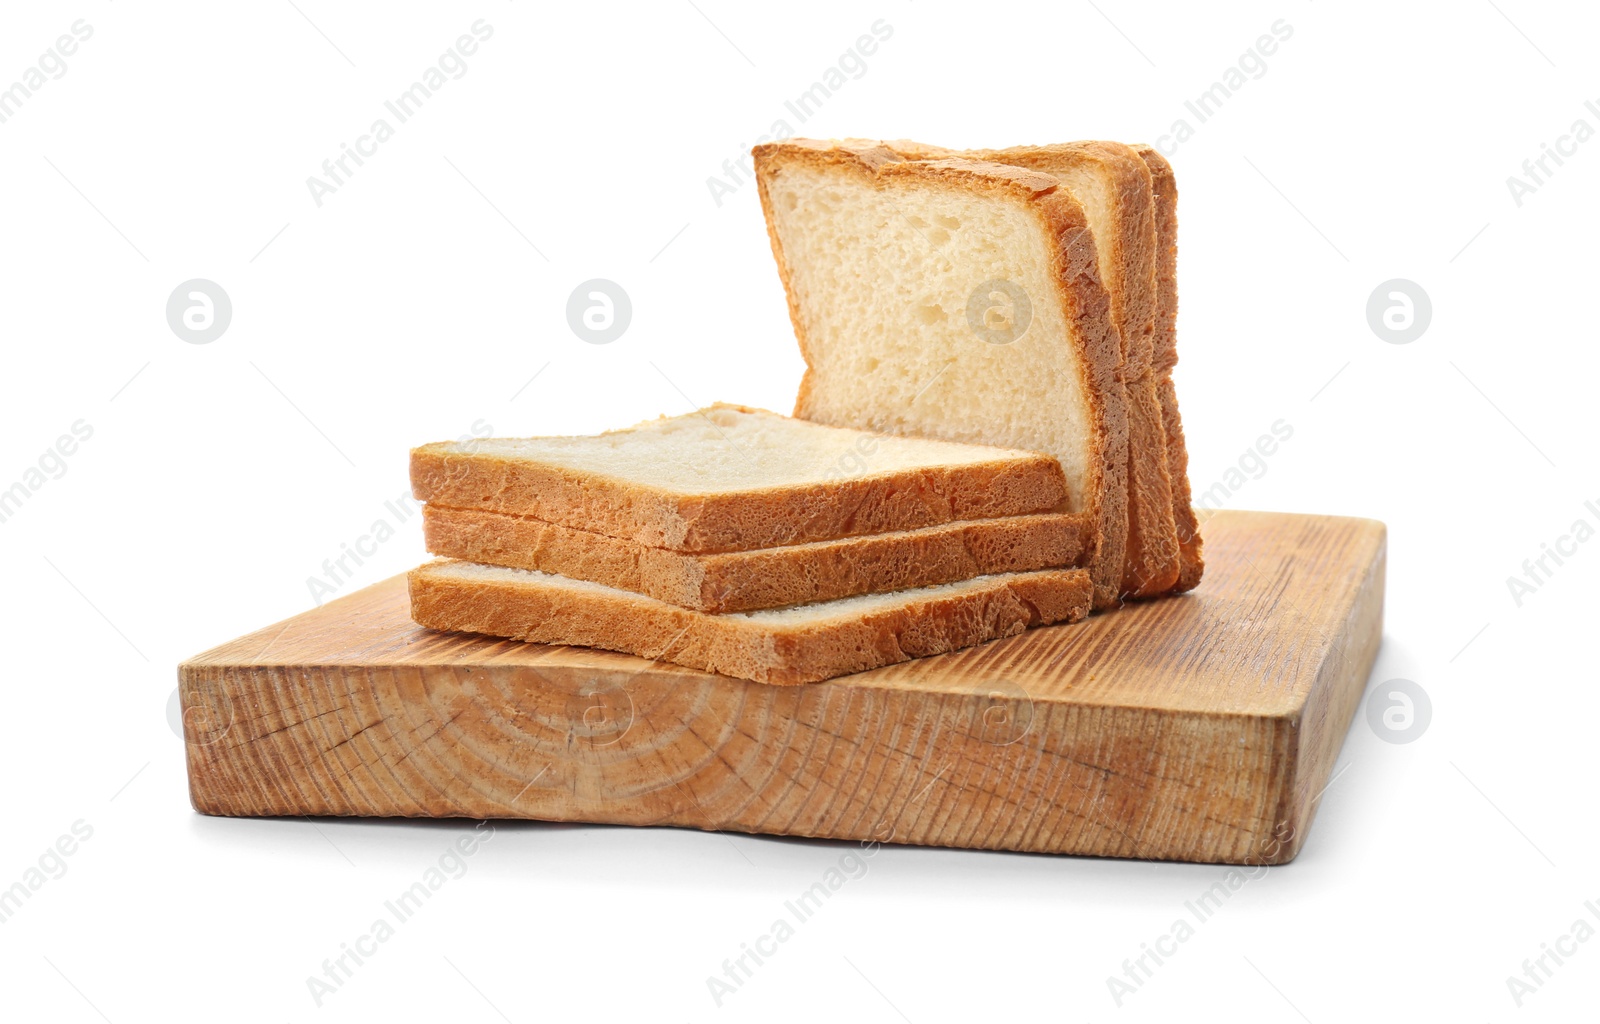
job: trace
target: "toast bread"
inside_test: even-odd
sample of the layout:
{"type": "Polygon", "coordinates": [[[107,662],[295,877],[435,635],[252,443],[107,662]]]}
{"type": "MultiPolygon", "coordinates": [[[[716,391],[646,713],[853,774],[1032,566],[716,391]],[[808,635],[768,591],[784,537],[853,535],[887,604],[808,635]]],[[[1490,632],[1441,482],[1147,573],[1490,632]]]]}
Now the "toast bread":
{"type": "Polygon", "coordinates": [[[702,553],[767,547],[918,528],[949,522],[1051,511],[1066,499],[1065,480],[1055,457],[1037,452],[882,435],[824,425],[739,406],[717,405],[693,413],[594,436],[520,439],[492,438],[424,445],[411,452],[411,481],[416,499],[448,506],[512,513],[670,550],[702,553]]]}
{"type": "Polygon", "coordinates": [[[765,683],[802,684],[949,651],[1021,632],[1030,626],[1075,621],[1087,614],[1093,589],[1085,570],[1053,570],[979,577],[935,587],[855,597],[785,609],[716,615],[692,611],[624,590],[544,573],[444,560],[421,566],[408,574],[412,619],[429,628],[486,634],[533,642],[597,647],[765,683]]]}
{"type": "Polygon", "coordinates": [[[1083,515],[1055,513],[956,522],[915,530],[725,553],[699,554],[672,551],[507,513],[429,505],[423,508],[425,537],[429,553],[467,561],[541,571],[594,582],[642,594],[695,611],[718,613],[774,608],[958,581],[976,576],[1074,566],[1084,551],[1089,532],[1083,515]]]}

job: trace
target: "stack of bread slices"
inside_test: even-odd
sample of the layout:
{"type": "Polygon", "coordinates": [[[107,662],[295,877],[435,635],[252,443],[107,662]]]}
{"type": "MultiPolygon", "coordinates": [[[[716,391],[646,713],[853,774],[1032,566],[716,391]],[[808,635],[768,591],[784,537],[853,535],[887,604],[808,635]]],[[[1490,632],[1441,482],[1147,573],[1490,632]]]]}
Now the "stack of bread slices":
{"type": "Polygon", "coordinates": [[[807,369],[793,418],[727,404],[596,436],[476,440],[428,445],[412,451],[412,489],[424,503],[428,551],[444,557],[411,573],[412,616],[424,626],[548,643],[600,647],[767,683],[803,683],[947,651],[1196,586],[1203,571],[1175,393],[1175,186],[1169,164],[1150,148],[1100,142],[962,152],[905,142],[793,140],[756,147],[755,164],[771,242],[807,369]]]}
{"type": "Polygon", "coordinates": [[[423,625],[538,641],[609,648],[764,682],[807,682],[979,643],[1036,625],[1081,619],[1090,609],[1088,572],[1077,568],[1089,534],[1083,516],[1057,512],[1067,493],[1058,461],[1032,452],[856,431],[736,406],[718,406],[593,437],[474,440],[425,446],[412,452],[412,484],[424,505],[428,550],[456,560],[422,566],[411,575],[412,616],[423,625]]]}

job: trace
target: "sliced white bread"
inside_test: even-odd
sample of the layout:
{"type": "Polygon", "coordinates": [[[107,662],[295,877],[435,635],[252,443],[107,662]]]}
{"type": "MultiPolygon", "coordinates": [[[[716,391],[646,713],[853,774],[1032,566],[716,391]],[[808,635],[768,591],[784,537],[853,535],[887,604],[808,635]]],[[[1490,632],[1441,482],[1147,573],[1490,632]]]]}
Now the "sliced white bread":
{"type": "Polygon", "coordinates": [[[1133,147],[1151,172],[1156,214],[1157,246],[1157,309],[1152,349],[1152,366],[1162,413],[1175,522],[1180,548],[1180,572],[1174,591],[1187,591],[1197,586],[1203,574],[1202,542],[1192,500],[1187,451],[1172,375],[1178,359],[1176,340],[1177,290],[1177,190],[1173,168],[1163,155],[1145,143],[1133,147]]]}
{"type": "Polygon", "coordinates": [[[1087,513],[1098,532],[1091,568],[1099,608],[1120,603],[1126,562],[1128,433],[1127,392],[1118,376],[1121,353],[1109,296],[1099,274],[1095,239],[1081,202],[1054,176],[1005,164],[958,159],[907,160],[884,143],[794,140],[755,147],[756,172],[770,236],[806,367],[795,415],[821,422],[905,435],[1000,445],[1047,453],[1059,459],[1067,480],[1067,510],[1087,513]]]}
{"type": "Polygon", "coordinates": [[[981,575],[1075,566],[1083,552],[1089,531],[1083,515],[1055,513],[956,522],[915,530],[714,554],[677,552],[507,513],[429,505],[424,506],[425,537],[429,553],[469,561],[552,573],[632,591],[692,610],[713,613],[766,609],[953,582],[981,575]]]}
{"type": "Polygon", "coordinates": [[[458,561],[443,561],[421,566],[409,574],[412,619],[424,626],[442,630],[479,633],[533,642],[597,647],[760,682],[783,684],[806,683],[945,652],[1021,632],[1030,626],[1075,621],[1087,614],[1092,592],[1084,570],[1056,570],[989,576],[928,588],[854,597],[778,610],[712,615],[689,610],[628,591],[551,574],[458,561]]]}
{"type": "Polygon", "coordinates": [[[1050,454],[841,429],[739,406],[717,405],[693,413],[594,436],[472,440],[425,445],[411,452],[411,482],[417,499],[451,507],[513,513],[670,550],[704,553],[766,547],[917,528],[954,521],[1036,513],[1055,509],[1067,495],[1061,467],[1050,454]]]}

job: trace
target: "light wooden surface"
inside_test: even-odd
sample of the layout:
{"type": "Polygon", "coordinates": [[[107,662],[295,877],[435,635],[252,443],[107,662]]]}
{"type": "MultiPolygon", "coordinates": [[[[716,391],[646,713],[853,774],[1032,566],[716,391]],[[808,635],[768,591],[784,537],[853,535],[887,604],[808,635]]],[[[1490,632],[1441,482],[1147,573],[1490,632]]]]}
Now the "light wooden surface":
{"type": "Polygon", "coordinates": [[[543,646],[424,630],[408,619],[404,576],[389,580],[195,657],[179,670],[192,801],[206,814],[513,817],[702,828],[932,845],[1234,863],[1281,863],[1299,852],[1381,640],[1385,527],[1371,520],[1223,511],[1205,523],[1207,574],[1198,590],[950,654],[806,686],[772,687],[588,649],[543,646]]]}

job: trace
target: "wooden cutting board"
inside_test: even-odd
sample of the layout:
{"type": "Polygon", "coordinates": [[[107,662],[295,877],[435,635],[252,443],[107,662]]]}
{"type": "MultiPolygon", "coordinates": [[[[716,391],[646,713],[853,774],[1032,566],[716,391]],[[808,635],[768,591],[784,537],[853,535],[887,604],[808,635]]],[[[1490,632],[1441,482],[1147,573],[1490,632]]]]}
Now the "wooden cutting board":
{"type": "Polygon", "coordinates": [[[536,645],[426,630],[410,622],[404,576],[393,578],[200,655],[179,668],[192,802],[201,813],[225,815],[332,815],[521,818],[699,828],[943,846],[1232,863],[1286,863],[1300,849],[1380,645],[1386,528],[1368,519],[1220,511],[1205,524],[1207,574],[1197,591],[935,657],[805,686],[768,686],[590,649],[536,645]]]}

